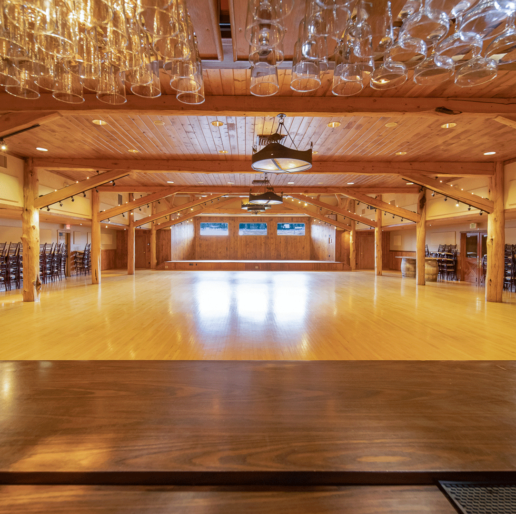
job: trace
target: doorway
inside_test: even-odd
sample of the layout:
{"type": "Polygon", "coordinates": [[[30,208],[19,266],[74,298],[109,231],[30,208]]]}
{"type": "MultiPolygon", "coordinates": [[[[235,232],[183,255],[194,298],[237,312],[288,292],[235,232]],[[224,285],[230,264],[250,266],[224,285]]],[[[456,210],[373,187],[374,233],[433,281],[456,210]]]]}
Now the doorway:
{"type": "Polygon", "coordinates": [[[465,232],[461,234],[461,248],[460,252],[461,266],[461,280],[478,285],[483,285],[483,280],[482,259],[487,253],[487,232],[465,232]]]}
{"type": "Polygon", "coordinates": [[[356,247],[357,261],[357,269],[374,269],[375,265],[375,247],[374,232],[370,231],[367,232],[361,231],[357,233],[357,243],[356,247]]]}

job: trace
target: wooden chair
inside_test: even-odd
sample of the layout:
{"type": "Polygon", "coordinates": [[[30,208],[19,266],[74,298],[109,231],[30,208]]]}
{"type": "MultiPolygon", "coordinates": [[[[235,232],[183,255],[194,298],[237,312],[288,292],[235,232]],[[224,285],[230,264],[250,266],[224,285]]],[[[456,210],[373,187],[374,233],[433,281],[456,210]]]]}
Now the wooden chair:
{"type": "Polygon", "coordinates": [[[7,253],[8,247],[7,243],[1,243],[0,246],[0,284],[3,284],[5,292],[10,284],[10,281],[8,280],[7,265],[7,253]]]}
{"type": "Polygon", "coordinates": [[[504,289],[508,290],[512,292],[514,288],[515,283],[514,256],[513,245],[505,245],[505,255],[504,278],[504,289]]]}

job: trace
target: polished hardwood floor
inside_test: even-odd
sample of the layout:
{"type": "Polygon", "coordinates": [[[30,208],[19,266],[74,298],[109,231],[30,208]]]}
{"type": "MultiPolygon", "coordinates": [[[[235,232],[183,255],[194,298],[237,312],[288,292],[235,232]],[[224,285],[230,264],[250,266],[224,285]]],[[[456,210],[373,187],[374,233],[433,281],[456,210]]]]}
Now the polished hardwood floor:
{"type": "Polygon", "coordinates": [[[516,473],[516,362],[446,362],[322,361],[318,362],[238,361],[21,361],[0,363],[0,484],[111,485],[353,485],[435,485],[435,480],[451,478],[450,473],[473,479],[478,473],[516,473]]]}
{"type": "Polygon", "coordinates": [[[92,286],[88,276],[45,285],[40,304],[22,303],[20,292],[0,292],[0,318],[1,330],[0,359],[114,359],[287,360],[380,359],[407,360],[516,359],[515,331],[516,293],[504,293],[504,304],[485,303],[483,290],[466,283],[440,282],[417,287],[413,279],[403,279],[394,271],[377,278],[370,272],[181,272],[140,270],[132,277],[121,271],[103,272],[102,286],[92,286]]]}

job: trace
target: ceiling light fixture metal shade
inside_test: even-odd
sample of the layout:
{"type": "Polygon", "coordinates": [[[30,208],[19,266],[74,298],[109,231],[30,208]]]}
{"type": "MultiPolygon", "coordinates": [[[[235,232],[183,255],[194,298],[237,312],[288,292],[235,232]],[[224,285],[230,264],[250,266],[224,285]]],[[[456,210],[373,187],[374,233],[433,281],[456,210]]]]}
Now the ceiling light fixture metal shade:
{"type": "Polygon", "coordinates": [[[274,192],[271,187],[266,192],[256,195],[252,195],[250,192],[249,199],[249,203],[256,205],[275,205],[283,203],[283,194],[280,196],[274,192]]]}
{"type": "Polygon", "coordinates": [[[276,133],[263,140],[266,145],[262,150],[253,153],[251,166],[253,170],[265,173],[292,173],[304,171],[311,169],[312,165],[312,147],[305,151],[287,147],[280,143],[284,137],[288,136],[291,140],[294,146],[296,146],[293,140],[284,124],[286,114],[280,114],[277,116],[279,120],[278,128],[276,133]],[[286,132],[286,136],[281,133],[284,128],[286,132]]]}
{"type": "Polygon", "coordinates": [[[252,158],[252,163],[251,167],[258,172],[271,173],[291,173],[309,170],[312,166],[312,148],[302,151],[293,149],[286,147],[279,143],[271,143],[261,150],[255,153],[252,158]]]}

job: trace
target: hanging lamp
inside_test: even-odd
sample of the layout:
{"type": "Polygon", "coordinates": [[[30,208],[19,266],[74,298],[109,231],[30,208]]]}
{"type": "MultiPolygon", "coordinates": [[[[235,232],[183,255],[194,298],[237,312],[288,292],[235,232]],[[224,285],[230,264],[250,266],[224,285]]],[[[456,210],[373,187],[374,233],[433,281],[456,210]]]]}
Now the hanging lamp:
{"type": "Polygon", "coordinates": [[[266,176],[264,180],[257,180],[253,181],[253,184],[259,184],[264,186],[264,192],[259,194],[252,194],[250,191],[248,203],[254,205],[262,205],[268,206],[275,205],[283,203],[283,192],[281,196],[275,193],[274,190],[266,176]]]}
{"type": "Polygon", "coordinates": [[[252,157],[252,169],[259,172],[282,173],[294,173],[309,170],[312,166],[312,147],[304,151],[298,150],[292,138],[284,125],[286,114],[278,114],[279,122],[277,132],[269,137],[269,141],[263,149],[254,153],[252,157]],[[288,148],[277,141],[284,138],[281,133],[283,128],[290,139],[296,148],[288,148]]]}

